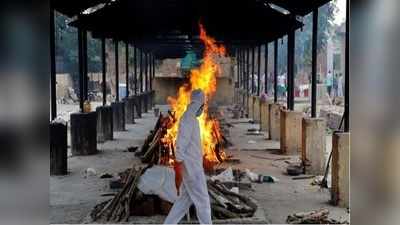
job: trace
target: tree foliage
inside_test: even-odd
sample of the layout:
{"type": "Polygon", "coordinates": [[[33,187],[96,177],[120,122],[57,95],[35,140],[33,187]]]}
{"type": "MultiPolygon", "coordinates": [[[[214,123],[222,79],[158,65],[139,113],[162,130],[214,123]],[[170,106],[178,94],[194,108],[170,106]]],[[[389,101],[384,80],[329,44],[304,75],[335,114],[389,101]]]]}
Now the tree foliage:
{"type": "MultiPolygon", "coordinates": [[[[311,13],[302,18],[304,25],[302,29],[296,31],[295,50],[295,57],[296,65],[295,69],[301,65],[306,66],[311,66],[312,56],[312,19],[313,15],[311,13]]],[[[336,0],[335,0],[319,8],[318,17],[318,28],[317,51],[319,52],[323,51],[326,47],[328,39],[333,35],[332,31],[334,18],[334,15],[337,9],[336,4],[336,0]]],[[[287,36],[283,37],[285,38],[279,40],[278,55],[278,63],[279,73],[286,72],[287,67],[287,36]]]]}
{"type": "MultiPolygon", "coordinates": [[[[74,77],[76,77],[78,73],[78,38],[77,29],[68,25],[68,18],[58,13],[56,13],[55,23],[56,39],[56,56],[61,59],[64,68],[56,68],[57,72],[61,72],[70,73],[74,77]]],[[[101,63],[100,50],[101,46],[99,41],[92,38],[88,32],[87,52],[88,58],[88,72],[100,72],[101,68],[101,63]]]]}

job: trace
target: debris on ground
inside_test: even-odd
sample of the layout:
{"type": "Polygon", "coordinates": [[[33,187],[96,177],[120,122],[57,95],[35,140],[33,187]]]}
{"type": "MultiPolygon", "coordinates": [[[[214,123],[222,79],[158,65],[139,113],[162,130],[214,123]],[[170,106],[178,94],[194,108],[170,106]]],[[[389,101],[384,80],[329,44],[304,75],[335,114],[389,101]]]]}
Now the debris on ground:
{"type": "Polygon", "coordinates": [[[229,167],[224,171],[222,172],[217,175],[211,177],[210,179],[213,181],[219,180],[221,182],[225,182],[234,181],[234,178],[233,171],[231,167],[229,167]]]}
{"type": "Polygon", "coordinates": [[[281,157],[277,158],[271,157],[267,157],[255,155],[250,155],[250,156],[255,158],[264,159],[276,161],[285,160],[289,160],[292,158],[290,157],[281,157]]]}
{"type": "Polygon", "coordinates": [[[121,189],[123,186],[124,185],[120,178],[115,178],[117,179],[110,180],[109,185],[110,189],[121,189]]]}
{"type": "Polygon", "coordinates": [[[108,173],[102,173],[99,177],[100,179],[113,178],[113,175],[108,173]]]}
{"type": "Polygon", "coordinates": [[[230,191],[235,193],[238,194],[239,194],[239,187],[233,187],[229,189],[230,191]]]}
{"type": "Polygon", "coordinates": [[[298,180],[311,179],[315,177],[315,175],[308,175],[304,176],[301,176],[293,177],[292,180],[298,180]]]}
{"type": "MultiPolygon", "coordinates": [[[[322,186],[324,176],[316,176],[311,183],[311,185],[315,185],[322,186]]],[[[331,186],[331,180],[330,176],[332,175],[328,175],[327,181],[326,185],[328,186],[329,189],[331,186]]]]}
{"type": "Polygon", "coordinates": [[[96,170],[93,168],[88,168],[84,170],[83,173],[83,177],[86,178],[96,176],[97,174],[96,170]]]}
{"type": "Polygon", "coordinates": [[[327,209],[318,209],[320,210],[315,210],[308,212],[303,212],[295,213],[291,215],[288,216],[286,222],[290,224],[348,224],[348,222],[346,221],[338,221],[334,219],[328,218],[329,214],[329,210],[327,209]]]}
{"type": "Polygon", "coordinates": [[[251,136],[251,135],[256,136],[261,136],[265,134],[261,132],[257,130],[258,131],[255,131],[247,132],[246,135],[251,136]]]}
{"type": "Polygon", "coordinates": [[[303,168],[301,166],[297,165],[288,165],[286,170],[288,175],[293,176],[297,176],[303,173],[303,168]]]}
{"type": "Polygon", "coordinates": [[[240,163],[240,159],[238,158],[228,157],[223,161],[227,163],[231,163],[235,164],[240,163]]]}
{"type": "Polygon", "coordinates": [[[275,177],[267,175],[268,176],[260,174],[259,174],[252,172],[248,169],[246,169],[246,174],[250,181],[260,183],[265,183],[263,182],[272,183],[277,182],[280,180],[275,177]]]}
{"type": "Polygon", "coordinates": [[[230,182],[231,181],[226,181],[221,183],[223,184],[223,185],[229,189],[233,189],[231,188],[236,187],[240,189],[238,190],[253,190],[252,188],[252,184],[249,182],[238,181],[234,181],[230,182]]]}
{"type": "Polygon", "coordinates": [[[136,152],[137,151],[139,147],[137,146],[132,146],[128,147],[127,151],[130,152],[136,152]]]}

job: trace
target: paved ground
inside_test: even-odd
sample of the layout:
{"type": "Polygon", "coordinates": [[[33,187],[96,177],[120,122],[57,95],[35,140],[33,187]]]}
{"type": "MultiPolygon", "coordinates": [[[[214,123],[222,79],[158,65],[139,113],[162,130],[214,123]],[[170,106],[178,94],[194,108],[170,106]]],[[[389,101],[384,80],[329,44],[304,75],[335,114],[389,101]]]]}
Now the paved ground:
{"type": "MultiPolygon", "coordinates": [[[[114,133],[115,140],[98,145],[99,154],[91,156],[68,158],[68,165],[70,173],[66,176],[50,176],[50,223],[81,223],[95,205],[109,198],[99,196],[105,193],[110,193],[107,179],[100,179],[96,176],[85,176],[84,171],[88,168],[94,168],[98,175],[104,172],[116,173],[124,170],[134,164],[140,164],[134,153],[126,152],[127,146],[141,146],[147,134],[154,126],[156,119],[151,111],[141,119],[137,119],[135,125],[127,125],[127,131],[114,133]]],[[[245,192],[257,200],[264,210],[267,218],[272,223],[284,223],[288,214],[322,208],[329,208],[333,218],[341,220],[349,216],[346,209],[330,206],[328,202],[330,193],[326,190],[320,190],[319,187],[310,185],[311,180],[293,180],[283,173],[287,164],[282,159],[277,161],[257,158],[253,156],[280,158],[284,157],[264,149],[274,149],[279,148],[279,142],[265,140],[264,136],[245,135],[248,128],[258,128],[257,124],[245,123],[249,120],[227,120],[235,126],[230,129],[230,139],[235,145],[226,152],[241,160],[241,164],[232,164],[224,163],[219,167],[247,168],[255,172],[277,177],[280,181],[276,183],[253,184],[254,191],[245,192]]],[[[161,222],[164,218],[159,216],[147,221],[161,222]]],[[[166,111],[167,106],[161,106],[161,111],[166,111]]],[[[298,157],[292,156],[290,160],[295,161],[298,157]]],[[[327,136],[328,144],[331,137],[327,136]]],[[[326,148],[330,150],[330,143],[326,148]]],[[[224,114],[229,117],[228,113],[224,114]]]]}

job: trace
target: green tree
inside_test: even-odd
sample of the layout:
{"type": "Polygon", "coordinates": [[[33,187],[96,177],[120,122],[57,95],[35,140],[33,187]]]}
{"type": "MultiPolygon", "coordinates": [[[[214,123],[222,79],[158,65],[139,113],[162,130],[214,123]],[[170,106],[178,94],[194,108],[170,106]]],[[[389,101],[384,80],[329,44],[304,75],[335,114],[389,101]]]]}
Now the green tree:
{"type": "MultiPolygon", "coordinates": [[[[56,57],[62,60],[64,67],[61,72],[61,68],[56,68],[57,72],[70,73],[74,81],[77,82],[78,78],[78,38],[77,29],[68,25],[68,18],[61,14],[56,13],[55,23],[56,39],[56,57]]],[[[88,58],[88,72],[101,72],[100,42],[92,38],[88,32],[87,52],[88,58]]]]}

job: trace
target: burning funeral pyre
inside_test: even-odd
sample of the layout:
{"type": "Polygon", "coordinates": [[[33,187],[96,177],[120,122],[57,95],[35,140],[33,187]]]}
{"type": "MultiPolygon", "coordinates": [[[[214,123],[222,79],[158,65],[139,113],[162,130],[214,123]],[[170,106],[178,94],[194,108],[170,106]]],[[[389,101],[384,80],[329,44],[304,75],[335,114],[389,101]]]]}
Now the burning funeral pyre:
{"type": "MultiPolygon", "coordinates": [[[[123,222],[128,221],[129,216],[138,215],[143,215],[143,210],[149,213],[147,208],[152,201],[157,201],[157,204],[150,204],[153,206],[157,205],[161,214],[167,214],[170,209],[164,205],[171,207],[172,203],[167,201],[159,196],[151,197],[143,193],[138,186],[143,179],[145,171],[158,166],[164,166],[165,171],[172,168],[167,168],[175,161],[175,142],[177,137],[179,121],[190,102],[190,97],[192,90],[201,89],[206,96],[203,114],[197,119],[199,120],[204,167],[206,171],[211,171],[215,165],[224,161],[227,157],[223,148],[229,144],[221,132],[220,124],[216,117],[209,112],[210,107],[209,103],[216,91],[217,76],[220,72],[220,66],[215,62],[215,58],[225,55],[225,50],[223,46],[216,45],[215,40],[207,36],[204,28],[200,24],[200,37],[205,45],[204,57],[202,63],[199,68],[192,70],[190,74],[190,82],[185,84],[179,88],[177,97],[167,97],[171,108],[167,115],[160,114],[154,128],[146,139],[141,149],[136,155],[140,157],[142,162],[150,165],[145,168],[135,169],[135,166],[131,168],[124,179],[124,184],[122,189],[114,198],[95,207],[91,214],[92,219],[96,222],[123,222]]],[[[251,217],[257,209],[257,206],[252,199],[232,191],[221,182],[208,180],[207,185],[211,203],[212,215],[213,219],[229,219],[251,217]]],[[[168,190],[175,189],[174,186],[168,190]]]]}
{"type": "Polygon", "coordinates": [[[170,105],[171,110],[167,116],[160,116],[154,129],[145,142],[139,154],[142,158],[143,162],[150,163],[167,165],[173,162],[175,155],[175,142],[177,137],[179,122],[191,100],[190,98],[192,90],[201,89],[206,96],[203,114],[198,118],[200,127],[201,141],[204,159],[203,158],[205,169],[210,170],[214,165],[221,162],[226,158],[223,147],[227,142],[225,138],[221,133],[220,125],[217,119],[209,114],[209,107],[210,99],[214,96],[217,86],[217,77],[221,72],[220,66],[216,62],[216,58],[226,55],[224,46],[217,45],[215,40],[207,35],[200,23],[200,38],[205,46],[202,63],[199,68],[191,70],[189,82],[181,86],[176,97],[168,97],[168,101],[170,105]]]}

